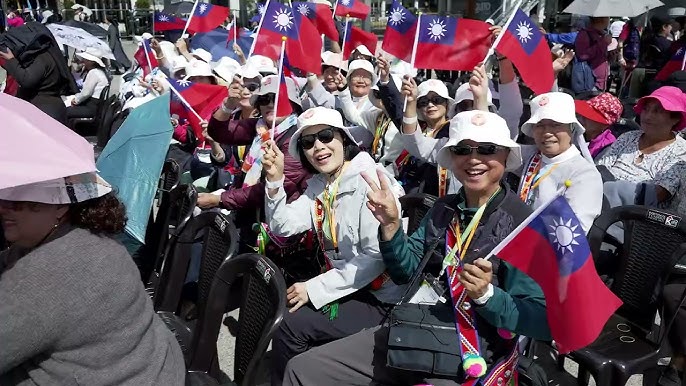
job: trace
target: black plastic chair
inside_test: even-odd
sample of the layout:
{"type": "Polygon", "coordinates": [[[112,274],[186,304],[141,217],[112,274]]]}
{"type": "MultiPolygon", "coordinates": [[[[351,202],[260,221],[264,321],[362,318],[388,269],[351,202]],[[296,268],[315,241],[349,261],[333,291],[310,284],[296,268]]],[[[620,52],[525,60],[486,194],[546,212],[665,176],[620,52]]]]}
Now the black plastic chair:
{"type": "Polygon", "coordinates": [[[437,199],[437,197],[423,193],[411,193],[403,196],[399,199],[402,211],[401,218],[408,218],[408,225],[407,234],[410,235],[418,229],[423,218],[432,207],[437,199]]]}
{"type": "Polygon", "coordinates": [[[95,134],[97,131],[97,127],[99,123],[105,109],[108,103],[109,94],[110,86],[108,85],[102,90],[100,94],[97,108],[94,116],[92,117],[74,118],[70,119],[69,124],[72,129],[76,132],[81,135],[86,135],[91,133],[84,130],[79,130],[80,127],[85,126],[89,127],[95,134]],[[94,126],[96,130],[92,130],[94,126]]]}
{"type": "Polygon", "coordinates": [[[197,201],[198,194],[196,188],[191,184],[186,185],[178,185],[171,190],[164,205],[160,206],[155,223],[155,228],[154,232],[157,233],[157,241],[152,241],[152,259],[153,263],[151,272],[148,279],[146,289],[152,298],[158,285],[161,273],[161,269],[163,262],[167,256],[171,255],[176,246],[176,242],[185,227],[192,217],[197,201]],[[174,228],[170,229],[171,222],[175,224],[174,228]]]}
{"type": "Polygon", "coordinates": [[[233,257],[238,249],[238,232],[232,221],[225,216],[218,212],[205,212],[191,219],[179,237],[174,250],[163,263],[159,286],[153,298],[154,308],[165,323],[175,334],[186,359],[189,359],[188,355],[195,322],[184,318],[179,315],[179,308],[185,280],[191,259],[193,244],[198,243],[198,238],[202,236],[202,249],[200,270],[198,282],[198,292],[196,304],[199,316],[201,315],[208,299],[211,286],[217,271],[224,261],[233,257]]]}
{"type": "MultiPolygon", "coordinates": [[[[610,209],[597,218],[588,234],[592,255],[597,259],[608,228],[619,221],[624,225],[625,241],[618,253],[619,266],[611,282],[610,288],[624,303],[610,319],[597,339],[587,347],[569,354],[568,357],[579,364],[578,384],[587,385],[589,372],[593,375],[598,386],[610,386],[624,385],[631,376],[657,367],[657,361],[661,354],[662,337],[657,343],[650,336],[663,287],[676,263],[686,252],[686,224],[676,215],[640,206],[625,206],[610,209]]],[[[667,323],[662,332],[663,338],[672,323],[667,323]]]]}
{"type": "Polygon", "coordinates": [[[211,286],[207,303],[201,314],[194,332],[187,371],[186,385],[216,385],[216,372],[217,354],[216,345],[226,305],[230,298],[240,298],[240,310],[234,360],[234,383],[242,385],[255,385],[258,365],[268,347],[271,337],[278,327],[287,311],[286,304],[286,284],[276,265],[270,259],[258,254],[242,254],[226,261],[219,267],[211,286]],[[242,277],[242,287],[237,287],[232,285],[238,277],[242,277]]]}

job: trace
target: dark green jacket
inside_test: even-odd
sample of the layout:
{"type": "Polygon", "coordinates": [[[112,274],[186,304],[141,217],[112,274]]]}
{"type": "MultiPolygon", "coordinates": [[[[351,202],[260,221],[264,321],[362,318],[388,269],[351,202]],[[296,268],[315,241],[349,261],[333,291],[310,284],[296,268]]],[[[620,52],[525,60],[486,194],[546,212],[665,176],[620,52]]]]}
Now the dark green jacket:
{"type": "MultiPolygon", "coordinates": [[[[476,306],[477,313],[494,327],[503,329],[540,340],[552,340],[547,320],[544,295],[539,285],[531,278],[504,261],[492,256],[491,260],[494,265],[494,295],[484,305],[476,306]]],[[[408,283],[424,255],[433,244],[431,230],[435,228],[435,216],[442,212],[457,213],[466,223],[473,216],[474,210],[464,209],[464,200],[461,195],[450,195],[438,200],[434,206],[427,214],[417,230],[409,237],[400,229],[390,241],[380,241],[380,247],[389,275],[396,284],[408,283]]],[[[480,257],[484,257],[521,222],[529,215],[530,209],[509,191],[503,190],[488,205],[465,257],[465,262],[470,262],[480,257]]],[[[436,264],[428,264],[425,270],[435,275],[440,268],[440,261],[436,264]]],[[[442,257],[446,245],[442,240],[436,247],[442,257]]],[[[445,227],[438,226],[443,234],[438,237],[444,237],[445,227]]]]}

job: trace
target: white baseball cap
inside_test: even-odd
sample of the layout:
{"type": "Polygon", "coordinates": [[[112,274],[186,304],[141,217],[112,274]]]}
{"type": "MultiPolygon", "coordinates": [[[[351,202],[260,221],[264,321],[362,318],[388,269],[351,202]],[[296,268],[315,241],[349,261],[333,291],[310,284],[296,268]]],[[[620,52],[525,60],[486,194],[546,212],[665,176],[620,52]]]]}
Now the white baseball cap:
{"type": "MultiPolygon", "coordinates": [[[[271,93],[277,94],[279,90],[279,75],[270,75],[261,79],[260,88],[253,93],[249,102],[254,106],[256,101],[259,96],[271,93]]],[[[302,107],[302,101],[299,96],[298,88],[292,78],[285,78],[288,96],[289,100],[302,107]]]]}
{"type": "Polygon", "coordinates": [[[360,127],[348,127],[344,126],[342,116],[337,110],[321,106],[307,109],[298,117],[297,126],[297,130],[292,136],[289,143],[289,151],[290,155],[302,163],[298,150],[299,139],[303,131],[311,126],[323,125],[341,130],[354,143],[360,146],[371,142],[373,135],[367,129],[360,127]]]}
{"type": "Polygon", "coordinates": [[[238,72],[240,70],[241,66],[237,61],[232,58],[228,57],[222,57],[219,61],[214,64],[214,71],[216,74],[227,82],[232,82],[234,77],[238,72]]]}
{"type": "Polygon", "coordinates": [[[211,62],[212,58],[212,57],[211,53],[204,49],[200,48],[198,49],[194,49],[191,51],[191,55],[192,55],[198,59],[207,63],[211,62]]]}
{"type": "Polygon", "coordinates": [[[328,66],[338,68],[344,72],[348,72],[348,63],[343,58],[342,54],[329,51],[326,51],[321,54],[322,62],[322,66],[328,66]]]}
{"type": "Polygon", "coordinates": [[[275,75],[278,74],[278,71],[273,60],[265,56],[259,55],[254,55],[246,60],[246,65],[250,65],[256,70],[260,73],[265,74],[271,74],[275,75]]]}
{"type": "Polygon", "coordinates": [[[358,45],[352,52],[358,51],[357,52],[360,54],[365,56],[374,57],[374,54],[364,45],[358,45]]]}
{"type": "Polygon", "coordinates": [[[359,69],[363,70],[367,72],[371,75],[372,81],[372,85],[376,84],[378,79],[373,66],[371,62],[361,59],[354,60],[349,63],[348,72],[346,77],[349,84],[353,72],[359,69]]]}
{"type": "Polygon", "coordinates": [[[516,170],[522,165],[521,146],[511,139],[509,130],[506,121],[495,113],[474,110],[459,113],[451,119],[449,129],[449,140],[439,151],[437,157],[437,161],[440,166],[448,169],[452,169],[452,161],[453,155],[449,148],[454,146],[465,140],[470,140],[479,143],[491,143],[500,146],[506,147],[510,149],[506,162],[506,171],[516,170]]]}
{"type": "Polygon", "coordinates": [[[186,77],[183,79],[187,80],[192,77],[198,76],[202,76],[215,77],[211,67],[209,63],[196,59],[192,59],[186,67],[186,77]]]}
{"type": "Polygon", "coordinates": [[[579,122],[576,116],[574,99],[569,94],[561,92],[551,92],[537,96],[530,101],[531,116],[522,126],[521,130],[527,136],[532,137],[533,126],[542,120],[547,119],[564,124],[571,124],[573,133],[578,134],[583,134],[586,130],[579,122]]]}
{"type": "Polygon", "coordinates": [[[172,58],[172,74],[174,74],[179,71],[181,70],[185,70],[189,63],[187,59],[183,56],[179,55],[172,58]]]}
{"type": "MultiPolygon", "coordinates": [[[[447,110],[446,114],[450,114],[454,111],[455,101],[449,94],[447,87],[442,81],[435,79],[429,79],[418,85],[418,92],[417,99],[427,96],[429,92],[434,92],[439,96],[444,98],[448,100],[447,110]]],[[[419,120],[425,120],[422,112],[418,109],[417,111],[419,120]]]]}

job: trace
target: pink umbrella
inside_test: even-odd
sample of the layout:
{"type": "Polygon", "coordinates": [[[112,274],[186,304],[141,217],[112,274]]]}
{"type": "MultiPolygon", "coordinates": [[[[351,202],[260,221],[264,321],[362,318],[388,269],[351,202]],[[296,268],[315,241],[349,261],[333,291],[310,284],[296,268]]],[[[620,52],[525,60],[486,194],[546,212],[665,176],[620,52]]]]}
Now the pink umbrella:
{"type": "Polygon", "coordinates": [[[85,139],[52,118],[28,102],[5,94],[0,94],[0,116],[4,122],[0,126],[0,185],[0,189],[49,180],[84,173],[96,171],[93,147],[85,139]]]}

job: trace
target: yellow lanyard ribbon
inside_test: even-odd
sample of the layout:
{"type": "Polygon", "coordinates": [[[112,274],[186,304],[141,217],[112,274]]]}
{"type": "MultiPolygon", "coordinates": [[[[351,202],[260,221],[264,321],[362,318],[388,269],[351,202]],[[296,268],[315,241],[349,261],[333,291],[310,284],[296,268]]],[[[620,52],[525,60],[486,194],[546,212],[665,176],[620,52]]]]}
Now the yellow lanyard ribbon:
{"type": "Polygon", "coordinates": [[[336,198],[341,178],[348,164],[345,163],[338,177],[330,185],[325,188],[323,195],[323,205],[325,214],[329,227],[332,243],[335,251],[338,252],[338,246],[336,226],[334,205],[336,198]]]}

